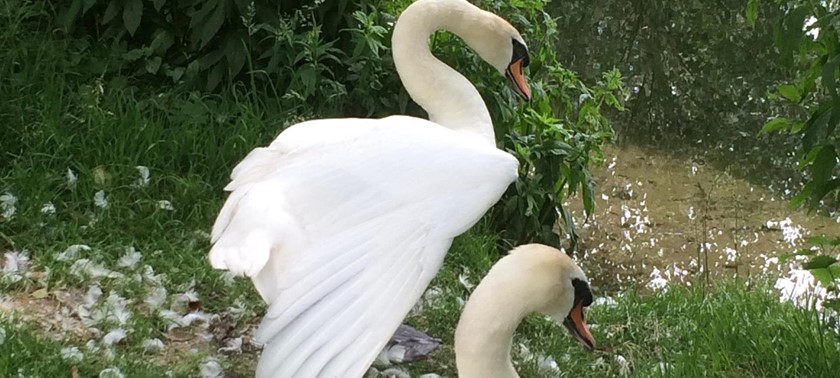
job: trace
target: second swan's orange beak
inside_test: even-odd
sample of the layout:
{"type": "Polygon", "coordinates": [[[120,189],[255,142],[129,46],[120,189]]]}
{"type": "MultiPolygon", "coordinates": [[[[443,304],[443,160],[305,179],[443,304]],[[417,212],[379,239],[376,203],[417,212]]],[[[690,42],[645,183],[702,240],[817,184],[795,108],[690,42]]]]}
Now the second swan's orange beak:
{"type": "Polygon", "coordinates": [[[565,327],[569,330],[588,351],[594,350],[595,346],[595,340],[584,321],[583,311],[583,307],[582,303],[577,303],[573,308],[563,323],[565,327]]]}
{"type": "Polygon", "coordinates": [[[527,101],[531,100],[531,92],[526,81],[525,77],[522,72],[524,57],[511,63],[506,70],[505,74],[512,82],[517,93],[527,101]]]}

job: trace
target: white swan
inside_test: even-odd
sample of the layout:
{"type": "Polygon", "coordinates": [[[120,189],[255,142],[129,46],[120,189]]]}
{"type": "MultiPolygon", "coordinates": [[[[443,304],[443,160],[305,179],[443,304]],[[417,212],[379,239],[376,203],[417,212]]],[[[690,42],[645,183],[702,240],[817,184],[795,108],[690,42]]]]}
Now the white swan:
{"type": "Polygon", "coordinates": [[[489,114],[476,89],[461,75],[433,57],[428,48],[428,37],[437,29],[447,29],[462,37],[480,56],[509,77],[522,97],[531,97],[521,69],[528,64],[528,51],[518,32],[505,21],[462,0],[419,0],[404,10],[395,27],[392,42],[396,68],[411,97],[428,112],[432,121],[399,115],[381,119],[332,119],[309,121],[289,127],[268,147],[255,149],[233,170],[227,190],[231,192],[212,229],[211,266],[249,276],[269,308],[257,333],[257,340],[266,344],[256,371],[258,377],[361,377],[439,269],[453,238],[467,230],[497,201],[517,175],[517,159],[497,149],[489,114]]]}
{"type": "Polygon", "coordinates": [[[464,308],[455,333],[455,348],[456,362],[459,378],[519,378],[510,359],[513,332],[528,313],[537,312],[547,315],[564,324],[586,349],[591,350],[595,348],[595,341],[584,321],[583,308],[591,304],[592,296],[586,276],[573,260],[559,250],[540,244],[531,244],[518,247],[497,262],[474,290],[464,308]]]}

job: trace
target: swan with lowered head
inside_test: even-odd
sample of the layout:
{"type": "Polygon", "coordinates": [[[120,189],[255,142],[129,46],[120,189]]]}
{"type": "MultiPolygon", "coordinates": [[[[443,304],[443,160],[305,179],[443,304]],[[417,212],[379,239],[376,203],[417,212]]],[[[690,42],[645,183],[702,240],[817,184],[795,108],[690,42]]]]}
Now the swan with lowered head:
{"type": "Polygon", "coordinates": [[[595,346],[595,341],[584,321],[583,309],[592,303],[592,295],[586,276],[570,257],[558,250],[541,244],[530,244],[517,247],[495,264],[474,290],[464,308],[455,333],[455,353],[459,378],[518,378],[510,357],[513,334],[518,325],[529,313],[538,312],[552,317],[564,325],[590,352],[595,346]]]}
{"type": "Polygon", "coordinates": [[[528,51],[520,35],[508,22],[463,0],[420,0],[407,7],[395,24],[392,43],[395,66],[410,96],[428,112],[431,121],[402,115],[378,119],[327,119],[308,121],[287,128],[268,147],[255,149],[234,168],[227,189],[230,193],[213,226],[209,258],[213,267],[249,276],[269,308],[257,332],[257,340],[265,344],[257,369],[258,377],[361,377],[439,269],[453,238],[469,229],[496,202],[517,176],[518,162],[514,157],[496,148],[493,127],[487,108],[473,84],[430,53],[427,40],[435,30],[446,29],[459,36],[481,56],[513,81],[517,93],[526,98],[531,96],[521,70],[528,64],[528,51]]]}

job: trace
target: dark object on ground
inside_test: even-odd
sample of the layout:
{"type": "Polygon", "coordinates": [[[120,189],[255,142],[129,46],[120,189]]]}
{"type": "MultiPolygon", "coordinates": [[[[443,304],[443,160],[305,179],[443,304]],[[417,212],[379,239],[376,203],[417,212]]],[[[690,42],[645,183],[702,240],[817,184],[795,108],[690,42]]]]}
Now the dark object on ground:
{"type": "Polygon", "coordinates": [[[377,364],[388,365],[395,363],[419,361],[428,358],[431,353],[438,348],[442,341],[412,327],[404,324],[401,324],[376,360],[377,364]]]}

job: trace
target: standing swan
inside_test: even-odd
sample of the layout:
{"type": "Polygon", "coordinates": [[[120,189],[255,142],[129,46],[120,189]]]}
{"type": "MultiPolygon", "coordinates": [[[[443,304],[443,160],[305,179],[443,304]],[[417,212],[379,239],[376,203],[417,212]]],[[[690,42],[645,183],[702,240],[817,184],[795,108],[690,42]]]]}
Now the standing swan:
{"type": "Polygon", "coordinates": [[[498,261],[475,289],[465,306],[455,333],[455,348],[456,362],[459,378],[519,378],[510,359],[513,332],[528,313],[537,312],[547,315],[564,324],[588,351],[594,349],[595,341],[584,321],[583,308],[591,304],[592,296],[587,279],[582,270],[565,254],[556,249],[541,244],[531,244],[515,248],[511,253],[498,261]]]}
{"type": "Polygon", "coordinates": [[[528,52],[520,35],[508,22],[463,0],[417,0],[402,13],[394,29],[392,42],[395,66],[410,96],[428,112],[431,120],[396,115],[382,119],[328,119],[309,121],[289,127],[270,146],[253,150],[233,171],[226,190],[231,192],[214,223],[209,258],[213,267],[249,276],[269,308],[255,336],[265,345],[257,369],[257,377],[299,378],[320,377],[361,377],[439,269],[453,238],[469,229],[496,202],[517,175],[518,163],[514,157],[496,148],[491,118],[478,92],[468,80],[438,60],[429,52],[428,37],[438,29],[450,30],[464,39],[480,56],[512,80],[518,93],[527,99],[531,96],[521,70],[529,64],[528,52]]]}

